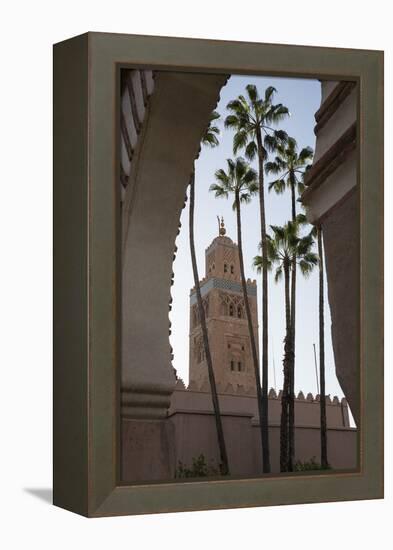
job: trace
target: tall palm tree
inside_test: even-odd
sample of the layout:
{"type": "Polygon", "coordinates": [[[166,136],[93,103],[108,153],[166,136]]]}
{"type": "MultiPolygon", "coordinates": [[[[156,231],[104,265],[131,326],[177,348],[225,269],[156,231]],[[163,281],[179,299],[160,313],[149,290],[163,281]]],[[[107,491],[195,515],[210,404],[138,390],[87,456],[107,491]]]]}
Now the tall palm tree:
{"type": "MultiPolygon", "coordinates": [[[[299,152],[296,140],[290,136],[285,143],[279,143],[276,148],[276,155],[273,161],[265,163],[265,171],[267,175],[271,175],[279,176],[268,185],[269,191],[273,190],[278,194],[282,194],[287,187],[291,193],[291,207],[292,221],[295,222],[297,215],[296,207],[297,197],[303,192],[304,188],[303,178],[305,172],[310,165],[313,155],[313,149],[310,147],[305,147],[299,152]]],[[[295,439],[294,435],[295,417],[295,342],[296,316],[296,284],[297,268],[296,257],[294,257],[292,262],[291,293],[291,326],[292,338],[293,360],[290,370],[289,424],[289,468],[292,469],[295,453],[295,439]]]]}
{"type": "MultiPolygon", "coordinates": [[[[199,281],[199,277],[195,251],[194,228],[195,192],[195,164],[190,179],[189,229],[190,247],[194,282],[203,341],[207,366],[213,406],[215,417],[216,428],[220,458],[220,470],[222,475],[229,475],[230,471],[220,412],[219,402],[212,360],[209,343],[207,326],[205,312],[203,305],[199,281]]],[[[215,123],[220,117],[219,113],[213,111],[210,117],[209,124],[201,140],[201,144],[213,147],[218,146],[219,142],[218,140],[219,130],[215,123]]]]}
{"type": "Polygon", "coordinates": [[[260,421],[261,439],[261,448],[263,454],[262,413],[262,396],[260,379],[259,362],[253,325],[247,290],[247,285],[244,268],[244,263],[242,241],[241,208],[241,204],[250,202],[252,196],[257,193],[258,189],[257,173],[248,164],[244,159],[240,157],[235,160],[227,159],[227,172],[223,169],[217,170],[215,174],[216,182],[210,186],[210,190],[214,192],[216,198],[229,198],[230,195],[234,195],[234,199],[233,208],[236,213],[239,260],[242,288],[251,346],[252,357],[256,382],[258,409],[260,421]]]}
{"type": "MultiPolygon", "coordinates": [[[[264,164],[267,159],[269,151],[275,150],[277,144],[286,139],[286,133],[272,127],[289,115],[288,109],[280,103],[276,105],[272,103],[276,90],[273,86],[266,88],[264,97],[261,98],[255,85],[250,84],[246,86],[247,99],[242,95],[228,103],[227,108],[231,113],[225,118],[225,127],[235,129],[233,144],[234,155],[241,149],[245,149],[245,154],[248,159],[252,160],[258,157],[258,170],[259,192],[260,222],[262,250],[262,256],[266,258],[267,252],[265,205],[264,186],[264,164]]],[[[263,446],[263,471],[266,473],[270,472],[270,458],[268,428],[268,281],[267,270],[263,267],[262,272],[262,324],[263,328],[262,343],[262,411],[261,418],[263,446]]]]}
{"type": "Polygon", "coordinates": [[[280,472],[293,471],[293,462],[291,463],[289,455],[289,407],[291,375],[290,371],[293,360],[290,291],[290,275],[294,257],[303,275],[307,277],[318,262],[318,257],[312,250],[314,241],[311,233],[303,237],[299,237],[299,227],[303,219],[300,215],[294,222],[289,221],[283,227],[277,226],[271,226],[273,236],[267,235],[267,260],[260,256],[254,257],[254,266],[260,271],[264,268],[270,269],[276,265],[275,281],[278,282],[284,273],[285,291],[285,310],[286,330],[284,342],[284,354],[283,365],[284,379],[281,406],[280,441],[280,472]]]}
{"type": "Polygon", "coordinates": [[[320,224],[316,229],[318,246],[319,266],[319,330],[320,378],[320,428],[321,450],[321,464],[322,468],[328,468],[327,443],[327,431],[326,408],[325,371],[325,356],[324,333],[324,268],[323,255],[322,232],[320,224]]]}

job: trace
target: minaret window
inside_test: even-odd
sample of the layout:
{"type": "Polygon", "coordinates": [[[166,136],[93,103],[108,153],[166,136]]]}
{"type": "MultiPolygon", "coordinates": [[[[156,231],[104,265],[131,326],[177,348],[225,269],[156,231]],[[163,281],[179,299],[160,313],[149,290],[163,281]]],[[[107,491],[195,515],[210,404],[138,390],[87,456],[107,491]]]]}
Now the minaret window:
{"type": "Polygon", "coordinates": [[[197,307],[194,307],[193,312],[193,327],[196,327],[199,323],[199,317],[197,309],[197,307]]]}
{"type": "Polygon", "coordinates": [[[240,372],[242,369],[242,363],[240,362],[238,362],[238,371],[240,372]]]}
{"type": "Polygon", "coordinates": [[[205,359],[205,352],[202,338],[198,337],[199,338],[194,338],[194,354],[196,361],[197,364],[201,364],[205,359]]]}
{"type": "Polygon", "coordinates": [[[230,365],[231,371],[234,371],[235,369],[235,362],[232,360],[231,359],[230,365]]]}
{"type": "Polygon", "coordinates": [[[242,318],[242,310],[241,306],[238,306],[237,310],[237,314],[238,318],[242,318]]]}
{"type": "Polygon", "coordinates": [[[234,316],[234,308],[232,304],[230,304],[229,309],[229,314],[230,316],[234,316]]]}
{"type": "Polygon", "coordinates": [[[232,265],[231,264],[230,269],[231,274],[234,274],[234,266],[232,265]]]}
{"type": "Polygon", "coordinates": [[[228,267],[226,263],[224,263],[224,272],[225,274],[228,270],[228,267]]]}

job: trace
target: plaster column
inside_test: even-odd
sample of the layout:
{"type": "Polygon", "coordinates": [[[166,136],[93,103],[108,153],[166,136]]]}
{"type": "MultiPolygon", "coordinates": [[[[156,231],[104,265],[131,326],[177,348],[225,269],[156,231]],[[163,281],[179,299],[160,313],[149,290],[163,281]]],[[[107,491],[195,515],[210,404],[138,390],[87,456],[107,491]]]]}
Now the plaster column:
{"type": "Polygon", "coordinates": [[[357,179],[357,153],[356,148],[357,122],[357,88],[356,83],[323,81],[321,85],[322,91],[322,105],[315,115],[316,123],[315,132],[317,136],[314,164],[307,174],[305,182],[307,187],[302,196],[302,201],[306,208],[307,217],[310,222],[322,227],[328,288],[328,296],[332,320],[332,339],[337,377],[349,404],[357,425],[359,425],[360,407],[359,383],[360,379],[359,327],[360,317],[360,239],[359,194],[357,179]]]}

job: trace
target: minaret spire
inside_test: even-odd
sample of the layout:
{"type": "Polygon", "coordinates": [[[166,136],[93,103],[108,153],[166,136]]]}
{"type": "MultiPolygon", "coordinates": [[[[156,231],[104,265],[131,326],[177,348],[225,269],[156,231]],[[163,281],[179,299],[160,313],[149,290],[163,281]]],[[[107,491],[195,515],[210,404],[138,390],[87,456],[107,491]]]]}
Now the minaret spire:
{"type": "Polygon", "coordinates": [[[219,234],[220,236],[224,236],[226,233],[225,225],[224,223],[224,219],[222,215],[221,220],[221,222],[219,230],[219,234]]]}

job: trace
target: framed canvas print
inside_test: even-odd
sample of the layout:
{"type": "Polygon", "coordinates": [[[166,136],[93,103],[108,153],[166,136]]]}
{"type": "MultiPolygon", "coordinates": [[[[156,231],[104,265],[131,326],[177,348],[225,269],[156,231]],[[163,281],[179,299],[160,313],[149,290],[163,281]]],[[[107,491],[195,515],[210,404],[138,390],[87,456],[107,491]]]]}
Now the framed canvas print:
{"type": "Polygon", "coordinates": [[[383,56],[382,52],[96,33],[87,33],[54,46],[54,504],[89,517],[330,501],[383,498],[383,56]]]}

